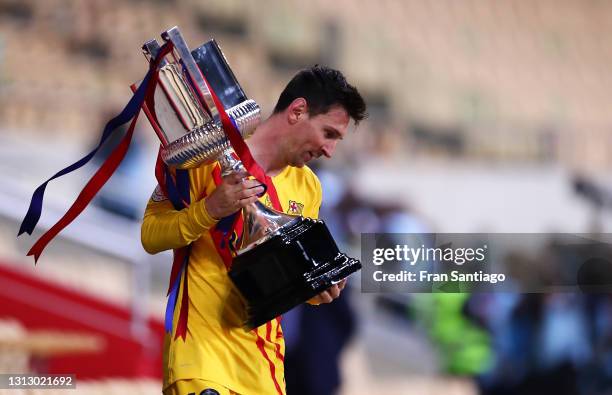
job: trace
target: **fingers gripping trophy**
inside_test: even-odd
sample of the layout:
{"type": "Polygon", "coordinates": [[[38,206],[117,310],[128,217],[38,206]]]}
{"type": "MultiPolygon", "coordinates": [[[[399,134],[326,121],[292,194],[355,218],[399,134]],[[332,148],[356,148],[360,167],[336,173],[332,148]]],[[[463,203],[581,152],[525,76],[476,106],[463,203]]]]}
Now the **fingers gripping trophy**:
{"type": "MultiPolygon", "coordinates": [[[[189,50],[178,28],[174,27],[162,34],[163,40],[172,42],[174,51],[161,62],[158,84],[154,93],[154,108],[148,108],[147,115],[162,144],[161,156],[166,165],[185,170],[219,160],[222,176],[245,172],[243,164],[236,156],[233,148],[243,149],[244,140],[251,135],[260,121],[260,108],[254,101],[247,98],[216,42],[212,40],[193,50],[189,50]],[[234,129],[236,138],[232,138],[228,129],[234,129]],[[222,122],[226,113],[231,122],[222,122]]],[[[360,262],[339,251],[335,242],[323,221],[285,214],[256,201],[242,208],[243,228],[242,245],[233,260],[229,275],[245,300],[247,308],[246,328],[254,328],[319,294],[361,268],[360,262]]],[[[142,46],[148,59],[153,59],[161,47],[154,39],[142,46]]]]}

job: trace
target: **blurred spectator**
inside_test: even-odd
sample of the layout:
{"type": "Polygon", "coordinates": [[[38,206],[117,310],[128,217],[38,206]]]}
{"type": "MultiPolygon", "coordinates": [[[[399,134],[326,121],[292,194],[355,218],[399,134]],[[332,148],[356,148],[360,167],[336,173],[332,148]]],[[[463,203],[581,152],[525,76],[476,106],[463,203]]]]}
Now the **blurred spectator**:
{"type": "Polygon", "coordinates": [[[417,294],[413,296],[411,307],[412,313],[418,321],[429,334],[432,342],[438,353],[441,363],[442,372],[449,374],[467,376],[473,376],[478,375],[486,371],[491,361],[491,341],[487,331],[469,316],[465,314],[466,304],[470,295],[466,293],[435,293],[431,294],[417,294]]]}
{"type": "Polygon", "coordinates": [[[292,395],[332,395],[338,392],[341,382],[339,365],[341,353],[355,331],[355,321],[354,314],[347,301],[349,293],[345,293],[333,303],[327,305],[315,306],[305,305],[299,306],[284,316],[283,325],[286,336],[286,373],[287,394],[292,395]]]}

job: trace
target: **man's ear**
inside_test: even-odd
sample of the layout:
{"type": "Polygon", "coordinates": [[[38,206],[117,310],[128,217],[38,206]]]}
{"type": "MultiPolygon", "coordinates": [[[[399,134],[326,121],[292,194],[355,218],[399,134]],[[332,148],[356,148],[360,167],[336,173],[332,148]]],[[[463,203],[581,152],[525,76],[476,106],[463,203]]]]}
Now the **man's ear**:
{"type": "Polygon", "coordinates": [[[308,106],[306,100],[303,98],[297,98],[287,107],[288,113],[287,111],[288,120],[289,124],[294,124],[304,117],[308,115],[308,106]]]}

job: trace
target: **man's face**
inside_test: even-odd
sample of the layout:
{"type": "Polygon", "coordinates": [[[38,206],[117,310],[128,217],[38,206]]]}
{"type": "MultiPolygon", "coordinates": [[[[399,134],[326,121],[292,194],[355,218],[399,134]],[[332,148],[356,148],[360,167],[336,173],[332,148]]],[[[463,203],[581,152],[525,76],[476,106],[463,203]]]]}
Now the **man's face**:
{"type": "Polygon", "coordinates": [[[310,117],[307,113],[303,115],[296,125],[291,141],[287,149],[289,166],[302,167],[312,159],[324,156],[331,158],[335,150],[336,145],[339,140],[343,139],[347,132],[350,118],[346,110],[340,106],[332,106],[328,112],[310,117]]]}

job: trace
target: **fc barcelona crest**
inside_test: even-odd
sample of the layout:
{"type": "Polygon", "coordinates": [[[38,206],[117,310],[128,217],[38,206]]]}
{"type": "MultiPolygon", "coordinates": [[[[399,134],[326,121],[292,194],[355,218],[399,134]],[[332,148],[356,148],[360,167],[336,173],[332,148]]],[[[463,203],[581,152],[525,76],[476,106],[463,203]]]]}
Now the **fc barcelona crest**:
{"type": "Polygon", "coordinates": [[[295,201],[291,200],[290,199],[287,213],[293,215],[302,215],[304,205],[295,201]]]}

